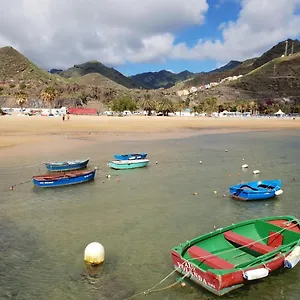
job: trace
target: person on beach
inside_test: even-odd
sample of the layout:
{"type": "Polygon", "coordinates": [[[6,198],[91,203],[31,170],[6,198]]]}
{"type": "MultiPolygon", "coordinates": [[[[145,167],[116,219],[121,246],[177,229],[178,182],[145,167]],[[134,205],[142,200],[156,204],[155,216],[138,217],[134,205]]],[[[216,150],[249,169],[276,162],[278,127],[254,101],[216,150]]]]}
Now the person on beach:
{"type": "Polygon", "coordinates": [[[65,114],[63,114],[62,117],[62,121],[65,121],[65,114]]]}
{"type": "Polygon", "coordinates": [[[71,120],[70,119],[70,114],[71,113],[67,112],[67,121],[71,120]]]}

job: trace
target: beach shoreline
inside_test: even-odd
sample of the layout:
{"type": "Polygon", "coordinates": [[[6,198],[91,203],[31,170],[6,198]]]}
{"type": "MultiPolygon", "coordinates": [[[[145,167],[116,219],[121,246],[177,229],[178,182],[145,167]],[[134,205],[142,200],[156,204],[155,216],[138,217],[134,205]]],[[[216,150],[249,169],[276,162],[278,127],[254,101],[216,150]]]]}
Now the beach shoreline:
{"type": "Polygon", "coordinates": [[[104,142],[105,143],[117,141],[143,141],[187,138],[199,135],[210,134],[222,134],[243,132],[258,131],[291,130],[300,128],[300,119],[284,118],[221,118],[197,117],[164,117],[152,116],[148,117],[142,116],[111,117],[105,116],[78,116],[72,115],[70,121],[64,121],[60,118],[55,117],[21,116],[12,115],[0,117],[0,153],[1,157],[11,157],[30,152],[33,154],[42,149],[46,151],[66,151],[75,147],[81,147],[88,143],[104,142]]]}

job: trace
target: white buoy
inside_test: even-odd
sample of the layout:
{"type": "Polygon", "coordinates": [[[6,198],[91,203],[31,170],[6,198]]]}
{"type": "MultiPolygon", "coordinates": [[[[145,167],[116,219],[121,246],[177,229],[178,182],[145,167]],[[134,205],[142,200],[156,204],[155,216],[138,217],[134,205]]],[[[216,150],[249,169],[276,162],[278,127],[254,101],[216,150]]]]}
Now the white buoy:
{"type": "Polygon", "coordinates": [[[158,161],[156,161],[156,164],[158,164],[158,161]]]}
{"type": "Polygon", "coordinates": [[[280,189],[280,190],[275,191],[275,195],[277,196],[282,194],[283,192],[284,191],[280,189]]]}
{"type": "Polygon", "coordinates": [[[254,169],[253,174],[259,174],[261,172],[259,170],[255,170],[254,169]]]}
{"type": "Polygon", "coordinates": [[[242,168],[248,168],[248,164],[244,164],[243,166],[242,164],[242,168]]]}
{"type": "Polygon", "coordinates": [[[110,178],[112,176],[108,174],[108,175],[105,176],[108,178],[110,178]]]}
{"type": "Polygon", "coordinates": [[[225,151],[226,152],[228,152],[227,148],[225,151]]]}
{"type": "Polygon", "coordinates": [[[202,161],[199,161],[200,164],[202,164],[202,161]]]}
{"type": "Polygon", "coordinates": [[[104,247],[99,243],[97,242],[93,242],[89,244],[88,244],[84,252],[84,261],[92,265],[96,265],[100,264],[104,261],[105,255],[104,247]]]}

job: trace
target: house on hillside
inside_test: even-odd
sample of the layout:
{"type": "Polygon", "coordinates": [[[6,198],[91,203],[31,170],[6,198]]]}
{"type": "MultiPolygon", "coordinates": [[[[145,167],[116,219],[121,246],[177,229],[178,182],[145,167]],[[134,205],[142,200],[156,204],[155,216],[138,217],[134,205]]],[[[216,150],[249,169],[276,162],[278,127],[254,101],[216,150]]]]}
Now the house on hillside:
{"type": "Polygon", "coordinates": [[[180,90],[182,91],[177,91],[177,95],[180,96],[185,96],[189,94],[189,91],[187,90],[180,90]]]}
{"type": "Polygon", "coordinates": [[[198,90],[197,87],[191,87],[189,91],[191,93],[193,93],[197,91],[198,90]]]}

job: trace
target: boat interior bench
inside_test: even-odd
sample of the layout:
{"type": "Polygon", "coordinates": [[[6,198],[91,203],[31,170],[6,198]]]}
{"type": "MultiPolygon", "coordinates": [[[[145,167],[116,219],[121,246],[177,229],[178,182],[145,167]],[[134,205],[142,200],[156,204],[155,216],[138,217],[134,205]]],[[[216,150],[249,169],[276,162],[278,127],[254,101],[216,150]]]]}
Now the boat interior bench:
{"type": "Polygon", "coordinates": [[[234,265],[227,261],[203,249],[197,246],[193,246],[188,249],[188,254],[193,258],[215,269],[233,269],[234,265]]]}
{"type": "Polygon", "coordinates": [[[239,246],[245,246],[245,248],[252,250],[260,254],[266,254],[274,250],[276,248],[273,246],[267,245],[249,238],[236,233],[232,231],[228,231],[224,233],[224,238],[230,242],[237,244],[239,246]]]}

